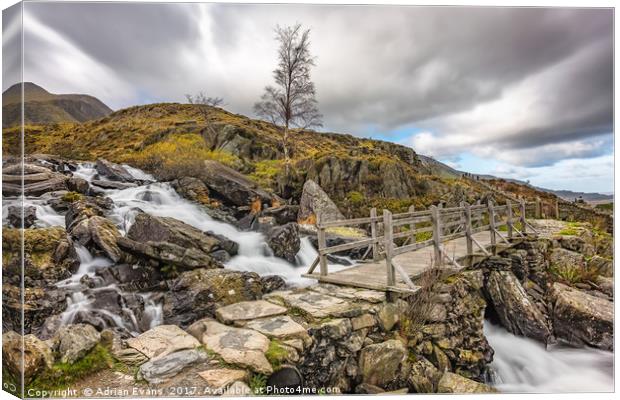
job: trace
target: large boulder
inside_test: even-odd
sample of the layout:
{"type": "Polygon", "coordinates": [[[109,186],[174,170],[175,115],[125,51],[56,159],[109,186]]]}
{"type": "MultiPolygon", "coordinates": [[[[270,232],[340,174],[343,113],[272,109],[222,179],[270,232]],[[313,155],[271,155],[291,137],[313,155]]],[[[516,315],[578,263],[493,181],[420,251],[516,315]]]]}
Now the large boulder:
{"type": "Polygon", "coordinates": [[[401,370],[402,364],[406,361],[407,351],[404,345],[398,340],[391,339],[384,342],[370,345],[363,348],[360,353],[359,360],[359,368],[362,378],[362,382],[382,387],[395,380],[401,370]]]}
{"type": "Polygon", "coordinates": [[[551,267],[557,270],[578,269],[584,268],[585,264],[585,259],[583,255],[579,253],[563,248],[553,248],[550,254],[550,261],[551,267]]]}
{"type": "Polygon", "coordinates": [[[289,223],[285,225],[274,227],[268,232],[267,239],[267,243],[274,253],[275,256],[285,259],[291,263],[295,263],[297,253],[299,252],[300,248],[299,227],[297,223],[289,223]]]}
{"type": "Polygon", "coordinates": [[[607,350],[613,350],[613,340],[614,308],[613,303],[609,301],[559,283],[554,283],[551,292],[551,296],[553,304],[553,311],[552,318],[555,337],[572,345],[579,346],[587,345],[607,350]]]}
{"type": "Polygon", "coordinates": [[[513,273],[509,271],[491,271],[486,282],[486,290],[493,306],[501,323],[509,332],[520,335],[532,338],[540,341],[546,343],[551,334],[545,315],[541,311],[536,305],[528,296],[525,290],[519,281],[513,273]]]}
{"type": "Polygon", "coordinates": [[[216,307],[244,301],[260,299],[263,293],[260,277],[256,273],[236,271],[225,269],[206,269],[202,268],[182,273],[170,286],[164,297],[163,313],[165,322],[182,326],[187,326],[198,319],[208,316],[214,316],[216,307]]]}
{"type": "Polygon", "coordinates": [[[438,393],[495,393],[497,390],[487,385],[472,380],[451,372],[445,372],[439,381],[438,386],[438,393]]]}
{"type": "Polygon", "coordinates": [[[140,366],[139,372],[139,376],[151,384],[157,384],[165,381],[180,373],[184,369],[197,364],[207,361],[208,357],[206,352],[194,349],[183,350],[168,354],[148,361],[140,366]]]}
{"type": "Polygon", "coordinates": [[[151,360],[160,359],[170,354],[181,350],[192,349],[200,346],[200,342],[195,338],[178,327],[174,325],[161,325],[147,331],[136,337],[127,340],[128,346],[137,350],[151,360]]]}
{"type": "Polygon", "coordinates": [[[121,165],[116,164],[108,161],[104,159],[98,159],[96,163],[95,167],[99,175],[106,177],[112,181],[127,182],[133,182],[136,180],[129,172],[126,168],[121,165]]]}
{"type": "Polygon", "coordinates": [[[12,227],[19,228],[30,228],[36,221],[36,208],[33,206],[27,206],[23,207],[17,206],[8,206],[8,212],[7,219],[9,223],[12,227]],[[23,227],[22,224],[22,215],[23,217],[23,227]]]}
{"type": "Polygon", "coordinates": [[[66,294],[63,290],[46,287],[29,287],[28,290],[22,292],[19,284],[3,282],[2,288],[3,298],[3,316],[2,323],[4,331],[11,330],[20,330],[23,328],[25,333],[34,333],[38,335],[45,323],[47,318],[53,315],[61,313],[67,307],[66,294]]]}
{"type": "Polygon", "coordinates": [[[298,222],[301,223],[313,224],[316,220],[319,214],[323,222],[344,219],[344,217],[336,205],[323,190],[318,184],[311,180],[307,180],[304,185],[300,202],[300,208],[298,216],[298,222]]]}
{"type": "Polygon", "coordinates": [[[101,338],[99,332],[90,325],[84,324],[66,325],[60,329],[52,340],[54,347],[57,351],[60,357],[61,362],[71,364],[83,357],[94,347],[98,344],[101,338]]]}
{"type": "Polygon", "coordinates": [[[596,255],[591,258],[591,259],[587,261],[587,266],[589,270],[596,271],[600,275],[607,277],[613,277],[613,261],[614,260],[596,255]]]}
{"type": "Polygon", "coordinates": [[[213,191],[216,196],[220,198],[226,203],[237,206],[249,206],[256,198],[260,199],[261,203],[266,203],[270,204],[275,197],[262,189],[254,182],[250,180],[240,173],[216,161],[210,160],[204,160],[204,167],[201,171],[205,184],[213,191]]]}
{"type": "Polygon", "coordinates": [[[95,253],[108,257],[114,262],[118,262],[122,258],[122,253],[117,244],[117,240],[121,235],[114,223],[103,216],[104,212],[97,202],[89,199],[79,199],[71,203],[65,218],[65,224],[68,232],[72,238],[95,253]]]}
{"type": "Polygon", "coordinates": [[[210,200],[209,195],[209,189],[200,179],[192,177],[183,177],[173,181],[170,183],[179,195],[191,201],[202,204],[209,204],[210,200]]]}
{"type": "Polygon", "coordinates": [[[62,190],[66,190],[68,177],[44,167],[37,165],[27,163],[23,165],[23,176],[22,173],[22,164],[14,164],[3,167],[3,175],[2,192],[5,197],[18,196],[22,195],[22,188],[24,196],[39,196],[45,193],[62,190]],[[23,180],[23,189],[22,186],[22,178],[23,180]]]}
{"type": "Polygon", "coordinates": [[[23,372],[24,379],[24,383],[27,384],[39,373],[45,369],[51,367],[53,363],[53,358],[52,351],[46,343],[40,340],[35,336],[30,334],[23,337],[12,330],[2,335],[2,344],[3,366],[7,368],[7,372],[14,378],[19,378],[23,372]]]}

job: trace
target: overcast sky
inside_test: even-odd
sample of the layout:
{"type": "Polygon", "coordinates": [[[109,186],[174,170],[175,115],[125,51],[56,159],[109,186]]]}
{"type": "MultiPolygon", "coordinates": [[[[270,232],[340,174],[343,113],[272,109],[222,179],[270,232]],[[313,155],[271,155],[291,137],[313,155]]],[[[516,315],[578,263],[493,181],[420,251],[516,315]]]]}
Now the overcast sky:
{"type": "MultiPolygon", "coordinates": [[[[298,22],[311,29],[311,50],[318,62],[312,73],[326,130],[389,140],[404,144],[463,170],[523,179],[547,188],[610,192],[613,188],[613,11],[603,9],[481,8],[276,5],[25,3],[25,80],[32,81],[55,93],[77,92],[94,95],[114,109],[151,102],[184,101],[184,94],[204,90],[211,95],[224,97],[228,110],[252,116],[252,106],[272,79],[276,50],[273,27],[298,22]]],[[[5,26],[5,34],[20,31],[5,26]]],[[[4,90],[13,83],[4,81],[4,90]]]]}

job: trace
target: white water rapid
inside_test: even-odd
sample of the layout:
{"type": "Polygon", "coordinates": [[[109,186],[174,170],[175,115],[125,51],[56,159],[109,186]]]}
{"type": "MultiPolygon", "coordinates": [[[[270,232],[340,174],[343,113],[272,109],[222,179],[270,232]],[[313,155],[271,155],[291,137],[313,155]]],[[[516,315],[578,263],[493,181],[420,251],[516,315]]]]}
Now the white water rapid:
{"type": "Polygon", "coordinates": [[[614,391],[613,370],[613,353],[589,348],[577,349],[558,345],[550,346],[547,350],[542,344],[531,339],[516,336],[510,333],[503,328],[486,322],[485,327],[485,334],[491,346],[495,351],[494,359],[491,365],[493,372],[493,385],[502,392],[525,393],[591,392],[610,392],[614,391]]]}

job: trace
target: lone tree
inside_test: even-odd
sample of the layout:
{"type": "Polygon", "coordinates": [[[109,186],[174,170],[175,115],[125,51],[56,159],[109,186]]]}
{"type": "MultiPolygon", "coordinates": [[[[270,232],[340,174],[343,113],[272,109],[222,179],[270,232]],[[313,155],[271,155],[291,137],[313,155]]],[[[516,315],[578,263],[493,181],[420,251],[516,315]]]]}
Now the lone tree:
{"type": "Polygon", "coordinates": [[[282,142],[287,170],[289,163],[288,137],[291,128],[303,129],[322,126],[321,115],[318,110],[314,83],[310,79],[310,68],[315,65],[314,58],[310,54],[309,49],[310,43],[309,38],[310,30],[302,30],[301,23],[294,26],[284,27],[277,26],[275,30],[276,34],[276,39],[279,43],[278,58],[278,66],[274,71],[275,86],[267,86],[261,100],[254,105],[254,111],[260,117],[269,121],[283,129],[282,142]]]}
{"type": "Polygon", "coordinates": [[[221,106],[224,102],[223,98],[219,97],[209,97],[202,91],[195,95],[186,94],[185,96],[188,102],[188,103],[199,106],[199,111],[202,115],[205,122],[205,125],[209,133],[214,133],[214,129],[212,124],[211,117],[214,114],[213,109],[215,107],[221,106]]]}

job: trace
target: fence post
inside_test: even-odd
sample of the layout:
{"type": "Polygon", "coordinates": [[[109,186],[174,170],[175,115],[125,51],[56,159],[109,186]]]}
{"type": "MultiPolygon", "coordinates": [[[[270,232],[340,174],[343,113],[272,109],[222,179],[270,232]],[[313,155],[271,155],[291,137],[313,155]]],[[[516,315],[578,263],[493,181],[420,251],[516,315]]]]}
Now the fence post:
{"type": "Polygon", "coordinates": [[[495,228],[496,230],[495,221],[495,212],[493,202],[493,200],[489,199],[488,201],[489,223],[490,238],[492,249],[493,254],[495,255],[496,253],[496,235],[495,228]]]}
{"type": "Polygon", "coordinates": [[[440,236],[441,228],[440,211],[438,207],[433,205],[431,208],[431,220],[433,227],[433,241],[434,251],[435,265],[440,268],[443,264],[443,261],[441,251],[441,234],[440,236]]]}
{"type": "MultiPolygon", "coordinates": [[[[413,221],[410,225],[409,223],[409,228],[411,232],[410,239],[410,244],[412,244],[416,243],[416,235],[415,231],[416,229],[416,225],[413,221]]],[[[415,206],[411,205],[408,210],[410,214],[415,212],[415,206]]]]}
{"type": "Polygon", "coordinates": [[[317,235],[319,251],[320,267],[320,275],[325,277],[328,273],[328,271],[326,255],[322,254],[321,255],[321,251],[327,247],[325,229],[321,224],[321,216],[320,213],[317,217],[317,235]]]}
{"type": "Polygon", "coordinates": [[[540,197],[536,197],[535,204],[535,217],[536,219],[540,219],[542,216],[542,208],[541,201],[540,197]]]}
{"type": "Polygon", "coordinates": [[[464,207],[465,221],[465,229],[467,249],[467,255],[473,254],[472,232],[471,211],[470,206],[467,202],[463,202],[461,207],[464,207]]]}
{"type": "Polygon", "coordinates": [[[512,238],[513,236],[513,216],[512,203],[510,199],[506,199],[507,215],[507,226],[508,238],[512,238]]]}
{"type": "Polygon", "coordinates": [[[392,264],[393,242],[393,234],[392,217],[392,213],[387,210],[383,210],[384,232],[384,243],[386,260],[387,280],[387,286],[395,286],[395,281],[394,270],[392,264]]]}
{"type": "Polygon", "coordinates": [[[377,219],[377,212],[376,208],[372,207],[370,211],[371,223],[371,234],[373,241],[374,239],[372,246],[373,257],[373,261],[377,261],[379,258],[379,248],[378,243],[376,240],[378,236],[377,231],[378,231],[376,217],[377,219]]]}
{"type": "Polygon", "coordinates": [[[526,203],[524,199],[521,199],[520,206],[520,217],[522,232],[525,236],[526,232],[526,203]]]}
{"type": "Polygon", "coordinates": [[[560,219],[559,202],[559,201],[556,197],[555,204],[555,218],[559,220],[560,219]]]}

